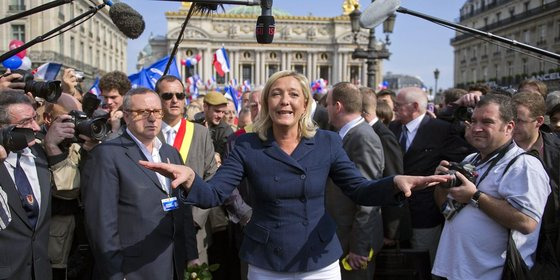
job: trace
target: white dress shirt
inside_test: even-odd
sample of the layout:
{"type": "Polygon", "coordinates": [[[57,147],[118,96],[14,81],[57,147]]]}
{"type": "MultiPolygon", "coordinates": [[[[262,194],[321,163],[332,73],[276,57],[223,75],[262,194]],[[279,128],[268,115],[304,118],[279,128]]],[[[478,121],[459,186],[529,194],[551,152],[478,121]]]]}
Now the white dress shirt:
{"type": "Polygon", "coordinates": [[[345,124],[338,132],[342,140],[345,136],[347,134],[349,130],[363,122],[365,120],[360,116],[356,118],[345,124]]]}
{"type": "MultiPolygon", "coordinates": [[[[41,190],[39,182],[37,173],[37,169],[35,165],[35,155],[33,155],[30,148],[26,148],[22,150],[22,155],[20,159],[20,164],[25,173],[28,180],[32,188],[33,193],[40,209],[41,205],[41,190]]],[[[16,167],[17,163],[17,153],[10,152],[8,156],[4,161],[4,165],[5,165],[15,186],[14,171],[16,167]]],[[[16,188],[18,187],[16,184],[16,188]]]]}
{"type": "Polygon", "coordinates": [[[409,148],[418,130],[423,118],[424,118],[425,114],[421,114],[421,115],[411,121],[405,125],[408,131],[407,133],[406,150],[409,148]]]}
{"type": "Polygon", "coordinates": [[[179,121],[176,125],[172,126],[169,125],[164,122],[162,122],[162,129],[161,129],[167,144],[173,146],[175,139],[181,124],[181,121],[179,121]],[[171,134],[171,135],[169,134],[170,132],[171,134]]]}
{"type": "MultiPolygon", "coordinates": [[[[156,137],[154,139],[152,151],[148,151],[147,147],[141,142],[132,134],[127,127],[126,131],[136,143],[146,158],[150,162],[158,163],[162,162],[162,160],[159,151],[163,145],[161,141],[156,137]]],[[[171,188],[170,179],[164,176],[157,172],[155,172],[160,183],[168,195],[171,193],[171,188]]]]}

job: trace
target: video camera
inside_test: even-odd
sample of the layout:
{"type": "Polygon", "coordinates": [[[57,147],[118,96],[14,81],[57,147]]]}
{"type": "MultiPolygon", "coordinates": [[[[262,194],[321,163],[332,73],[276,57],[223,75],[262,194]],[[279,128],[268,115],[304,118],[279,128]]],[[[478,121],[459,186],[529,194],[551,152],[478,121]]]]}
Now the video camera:
{"type": "Polygon", "coordinates": [[[33,130],[29,128],[18,128],[12,125],[13,126],[8,126],[0,129],[0,145],[2,145],[7,152],[13,152],[21,150],[28,147],[28,143],[32,141],[35,138],[33,130]]]}
{"type": "Polygon", "coordinates": [[[22,78],[12,81],[15,82],[21,82],[25,83],[24,90],[26,93],[29,92],[35,97],[39,97],[44,99],[48,102],[55,103],[61,95],[62,91],[61,85],[61,81],[34,81],[34,76],[29,72],[21,69],[17,69],[12,72],[15,73],[22,74],[22,78]]]}

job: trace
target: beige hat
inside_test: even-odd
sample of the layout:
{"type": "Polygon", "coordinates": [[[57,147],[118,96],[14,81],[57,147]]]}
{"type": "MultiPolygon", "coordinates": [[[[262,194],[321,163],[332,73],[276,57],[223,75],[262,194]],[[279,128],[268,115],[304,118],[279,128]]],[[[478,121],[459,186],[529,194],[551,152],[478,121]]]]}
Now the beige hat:
{"type": "Polygon", "coordinates": [[[228,102],[226,98],[223,94],[220,93],[215,91],[210,91],[212,92],[208,92],[204,97],[204,102],[210,105],[220,105],[227,104],[228,102]]]}

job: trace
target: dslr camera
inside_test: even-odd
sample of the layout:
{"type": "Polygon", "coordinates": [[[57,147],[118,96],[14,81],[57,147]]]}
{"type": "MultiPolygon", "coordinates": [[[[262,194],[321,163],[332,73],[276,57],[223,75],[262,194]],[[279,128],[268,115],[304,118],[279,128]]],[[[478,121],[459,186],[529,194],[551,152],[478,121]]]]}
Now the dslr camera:
{"type": "Polygon", "coordinates": [[[32,129],[26,128],[16,128],[14,125],[0,128],[0,145],[2,145],[7,152],[13,152],[21,150],[28,147],[28,143],[32,141],[35,137],[35,134],[32,129]]]}
{"type": "Polygon", "coordinates": [[[29,72],[21,69],[13,70],[13,73],[17,73],[22,75],[22,78],[12,81],[15,82],[21,82],[25,83],[24,90],[26,93],[29,92],[35,97],[39,97],[44,99],[48,102],[55,103],[61,95],[62,91],[61,85],[61,81],[34,81],[34,76],[29,72]]]}
{"type": "Polygon", "coordinates": [[[461,185],[461,181],[456,175],[457,171],[458,172],[465,176],[470,182],[476,183],[476,177],[478,176],[475,169],[475,166],[469,163],[464,164],[462,163],[451,162],[448,168],[447,173],[443,173],[439,175],[452,175],[452,178],[446,182],[438,184],[440,187],[447,188],[457,187],[461,185]]]}
{"type": "Polygon", "coordinates": [[[108,113],[100,110],[96,110],[101,101],[93,94],[89,93],[85,93],[83,99],[82,107],[84,111],[73,110],[68,113],[72,118],[65,121],[68,122],[73,122],[75,129],[74,138],[65,139],[63,145],[67,146],[72,143],[83,143],[84,141],[78,137],[80,134],[99,141],[103,140],[108,133],[110,129],[107,123],[108,117],[108,113]]]}

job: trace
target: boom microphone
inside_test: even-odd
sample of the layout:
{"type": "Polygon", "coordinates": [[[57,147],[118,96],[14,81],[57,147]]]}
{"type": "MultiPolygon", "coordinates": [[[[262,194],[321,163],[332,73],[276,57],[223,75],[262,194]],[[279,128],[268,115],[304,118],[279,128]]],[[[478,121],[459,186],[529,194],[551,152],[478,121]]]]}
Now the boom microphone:
{"type": "Polygon", "coordinates": [[[255,31],[257,42],[261,44],[268,44],[272,43],[274,37],[275,29],[275,21],[272,15],[272,6],[273,0],[261,0],[260,7],[261,5],[261,16],[258,17],[255,31]]]}
{"type": "Polygon", "coordinates": [[[370,29],[377,26],[383,22],[399,8],[400,4],[400,0],[378,0],[372,2],[365,10],[360,17],[360,24],[362,28],[370,29]]]}
{"type": "Polygon", "coordinates": [[[145,28],[145,23],[141,14],[134,10],[133,8],[126,4],[121,2],[113,4],[109,1],[104,1],[110,6],[109,15],[112,21],[115,25],[125,36],[129,38],[134,39],[138,38],[143,32],[145,28]]]}

